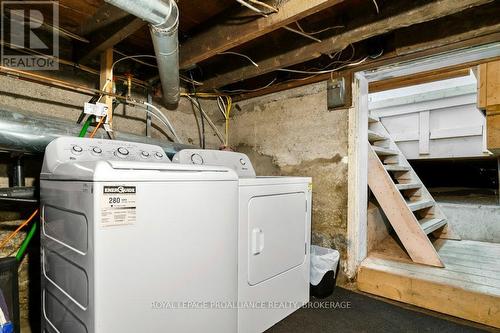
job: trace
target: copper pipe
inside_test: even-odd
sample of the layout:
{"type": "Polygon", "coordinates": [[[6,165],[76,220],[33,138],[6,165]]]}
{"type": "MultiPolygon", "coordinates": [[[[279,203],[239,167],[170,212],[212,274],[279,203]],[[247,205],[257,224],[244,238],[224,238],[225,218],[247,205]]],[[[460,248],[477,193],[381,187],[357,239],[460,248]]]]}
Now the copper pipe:
{"type": "Polygon", "coordinates": [[[101,90],[80,85],[66,81],[61,80],[37,74],[3,66],[0,66],[0,72],[8,75],[12,75],[21,78],[34,81],[41,84],[55,86],[63,89],[70,90],[91,95],[99,94],[104,95],[111,96],[115,98],[126,100],[126,97],[122,96],[112,93],[101,90]]]}

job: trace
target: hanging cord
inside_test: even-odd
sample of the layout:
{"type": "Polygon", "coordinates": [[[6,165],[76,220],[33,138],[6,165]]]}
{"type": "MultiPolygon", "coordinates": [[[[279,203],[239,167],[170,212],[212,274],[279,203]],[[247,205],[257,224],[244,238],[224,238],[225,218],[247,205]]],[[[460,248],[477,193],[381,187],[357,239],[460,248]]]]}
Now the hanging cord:
{"type": "MultiPolygon", "coordinates": [[[[206,141],[205,128],[204,118],[201,112],[202,112],[200,107],[201,126],[201,138],[200,145],[202,149],[205,149],[206,145],[206,141]]],[[[192,86],[192,90],[196,100],[197,104],[201,106],[201,105],[196,93],[196,87],[193,83],[192,86]]],[[[191,80],[195,80],[193,78],[192,72],[190,72],[190,76],[191,80]]],[[[192,105],[194,104],[192,103],[191,103],[192,105]]]]}
{"type": "Polygon", "coordinates": [[[174,141],[179,142],[177,143],[182,143],[182,141],[178,135],[177,134],[174,128],[168,119],[157,107],[150,103],[144,102],[137,102],[133,100],[127,100],[126,102],[133,105],[141,107],[141,111],[142,110],[150,114],[156,118],[171,132],[174,137],[174,141]],[[150,111],[148,108],[149,106],[151,109],[150,111]]]}
{"type": "MultiPolygon", "coordinates": [[[[202,136],[200,120],[198,118],[197,109],[194,104],[193,101],[189,100],[192,108],[194,118],[195,118],[196,123],[198,132],[199,143],[200,149],[202,146],[202,136]]],[[[202,114],[201,117],[202,118],[203,118],[202,114]]]]}
{"type": "Polygon", "coordinates": [[[102,124],[103,124],[105,117],[106,116],[103,116],[98,123],[94,129],[91,133],[89,137],[92,138],[94,137],[97,132],[97,131],[102,124]]]}
{"type": "Polygon", "coordinates": [[[25,221],[13,232],[0,243],[0,249],[2,249],[12,238],[16,236],[18,232],[32,220],[38,214],[39,210],[40,209],[36,209],[30,216],[30,217],[25,221]]]}
{"type": "Polygon", "coordinates": [[[31,228],[26,237],[22,243],[16,255],[16,259],[19,263],[20,262],[24,256],[24,255],[31,240],[35,234],[37,229],[38,224],[36,221],[32,224],[31,228]]]}
{"type": "Polygon", "coordinates": [[[198,104],[194,98],[187,94],[188,95],[182,95],[182,96],[187,98],[194,103],[194,104],[202,114],[205,119],[206,119],[208,123],[212,128],[223,145],[225,141],[224,138],[224,137],[219,130],[200,105],[198,104]]]}
{"type": "Polygon", "coordinates": [[[217,99],[217,103],[220,111],[225,119],[225,141],[224,145],[225,147],[229,147],[229,133],[230,117],[230,113],[232,106],[232,100],[230,96],[218,96],[217,99]],[[226,102],[224,102],[224,97],[226,100],[226,102]]]}

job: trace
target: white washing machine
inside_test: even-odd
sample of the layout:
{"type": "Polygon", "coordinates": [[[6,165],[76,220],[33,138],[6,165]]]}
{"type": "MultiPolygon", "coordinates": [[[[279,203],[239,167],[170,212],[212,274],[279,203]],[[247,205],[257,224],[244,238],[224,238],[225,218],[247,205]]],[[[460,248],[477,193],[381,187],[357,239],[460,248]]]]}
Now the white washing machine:
{"type": "Polygon", "coordinates": [[[177,152],[172,162],[199,165],[226,166],[236,171],[239,177],[238,286],[238,332],[243,333],[263,332],[308,302],[309,298],[310,246],[311,211],[311,177],[256,177],[253,166],[245,154],[223,151],[188,149],[177,152]]]}
{"type": "Polygon", "coordinates": [[[234,333],[237,329],[237,309],[227,305],[237,302],[237,225],[233,222],[237,217],[238,176],[230,168],[172,164],[159,146],[127,142],[63,137],[55,140],[47,146],[41,177],[42,332],[79,333],[195,332],[234,333]],[[219,209],[221,202],[227,203],[224,209],[219,209]]]}

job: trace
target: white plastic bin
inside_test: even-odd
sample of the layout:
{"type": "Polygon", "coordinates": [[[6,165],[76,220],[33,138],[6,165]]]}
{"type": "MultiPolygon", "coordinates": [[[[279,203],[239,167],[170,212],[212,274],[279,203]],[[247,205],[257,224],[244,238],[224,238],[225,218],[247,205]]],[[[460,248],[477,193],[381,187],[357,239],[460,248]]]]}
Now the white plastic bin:
{"type": "Polygon", "coordinates": [[[311,247],[311,259],[310,282],[310,289],[311,295],[320,298],[324,298],[330,296],[333,292],[335,285],[338,269],[339,267],[340,253],[336,250],[313,245],[311,247]]]}

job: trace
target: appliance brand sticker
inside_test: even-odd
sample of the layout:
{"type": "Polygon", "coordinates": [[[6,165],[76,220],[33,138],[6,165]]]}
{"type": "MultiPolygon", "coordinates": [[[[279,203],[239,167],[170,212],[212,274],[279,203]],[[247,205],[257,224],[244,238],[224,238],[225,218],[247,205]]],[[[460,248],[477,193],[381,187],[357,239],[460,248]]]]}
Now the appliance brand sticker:
{"type": "Polygon", "coordinates": [[[101,226],[113,226],[130,224],[134,224],[136,221],[136,186],[123,185],[119,186],[104,185],[103,190],[101,204],[101,226]]]}

